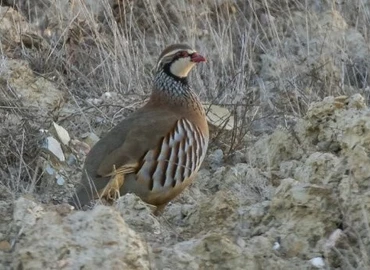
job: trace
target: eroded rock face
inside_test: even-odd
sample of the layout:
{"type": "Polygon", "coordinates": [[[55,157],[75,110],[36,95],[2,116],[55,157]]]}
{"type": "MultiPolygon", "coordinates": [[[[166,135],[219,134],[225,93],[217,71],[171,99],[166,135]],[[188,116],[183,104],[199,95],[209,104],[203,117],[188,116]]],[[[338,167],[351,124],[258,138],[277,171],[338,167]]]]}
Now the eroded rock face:
{"type": "MultiPolygon", "coordinates": [[[[350,256],[352,265],[366,265],[367,262],[346,253],[349,245],[356,246],[357,252],[364,252],[370,248],[366,241],[368,232],[365,220],[370,213],[367,205],[369,198],[367,168],[369,147],[367,137],[370,133],[367,128],[370,122],[369,109],[360,95],[349,97],[329,97],[320,102],[312,103],[305,118],[298,121],[293,130],[289,131],[279,128],[270,135],[263,137],[251,147],[248,155],[264,153],[251,159],[251,165],[239,164],[229,167],[222,167],[211,172],[201,171],[194,188],[199,188],[205,196],[199,195],[194,191],[197,201],[183,219],[182,233],[197,235],[189,240],[175,245],[163,251],[167,258],[187,258],[185,263],[179,259],[178,267],[188,267],[193,270],[208,264],[202,258],[209,258],[209,264],[226,265],[225,270],[232,266],[240,269],[239,259],[248,264],[249,269],[257,269],[258,265],[264,269],[269,269],[274,266],[292,269],[305,269],[323,263],[336,267],[342,264],[344,256],[350,256]],[[208,254],[213,252],[212,244],[200,257],[194,257],[193,253],[208,236],[200,240],[197,236],[210,233],[226,236],[235,246],[229,249],[242,254],[234,261],[232,254],[227,262],[223,259],[212,261],[208,254]],[[270,188],[272,193],[269,197],[262,193],[253,200],[251,194],[257,194],[258,186],[262,189],[270,188]],[[251,185],[251,176],[259,180],[256,185],[251,185]],[[275,178],[273,182],[263,180],[263,177],[275,178]],[[359,234],[364,240],[354,237],[359,234]],[[294,138],[296,142],[288,144],[294,138]]],[[[158,264],[169,264],[157,255],[158,264]]],[[[169,214],[175,207],[171,205],[167,210],[169,214]]],[[[223,252],[221,248],[217,251],[221,258],[223,252]]],[[[226,241],[219,238],[219,242],[226,241]]]]}
{"type": "Polygon", "coordinates": [[[34,111],[34,115],[38,117],[40,122],[47,119],[49,113],[58,109],[62,106],[64,99],[64,93],[51,82],[42,77],[36,77],[26,61],[15,60],[7,59],[0,73],[3,80],[7,81],[7,87],[12,89],[21,103],[30,110],[34,111]]]}
{"type": "Polygon", "coordinates": [[[0,36],[5,37],[7,38],[2,38],[2,41],[6,43],[5,44],[13,42],[19,42],[20,40],[20,30],[21,28],[23,32],[26,32],[34,30],[32,27],[21,14],[12,8],[0,6],[0,13],[2,17],[0,28],[0,36]]]}
{"type": "Polygon", "coordinates": [[[82,268],[91,269],[101,268],[106,269],[149,269],[148,248],[134,231],[128,227],[119,214],[110,207],[98,206],[91,211],[81,212],[83,211],[65,213],[62,205],[56,209],[49,209],[21,197],[16,203],[14,215],[15,226],[22,230],[22,237],[16,245],[13,268],[36,269],[78,269],[82,268]]]}

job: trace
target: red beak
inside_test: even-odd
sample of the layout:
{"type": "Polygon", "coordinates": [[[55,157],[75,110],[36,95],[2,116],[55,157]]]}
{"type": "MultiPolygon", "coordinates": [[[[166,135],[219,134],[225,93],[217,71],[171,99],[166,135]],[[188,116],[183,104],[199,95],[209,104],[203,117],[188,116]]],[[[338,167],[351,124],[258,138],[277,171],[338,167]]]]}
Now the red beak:
{"type": "Polygon", "coordinates": [[[191,56],[191,61],[197,63],[202,62],[206,62],[206,58],[201,55],[197,53],[192,53],[191,56]]]}

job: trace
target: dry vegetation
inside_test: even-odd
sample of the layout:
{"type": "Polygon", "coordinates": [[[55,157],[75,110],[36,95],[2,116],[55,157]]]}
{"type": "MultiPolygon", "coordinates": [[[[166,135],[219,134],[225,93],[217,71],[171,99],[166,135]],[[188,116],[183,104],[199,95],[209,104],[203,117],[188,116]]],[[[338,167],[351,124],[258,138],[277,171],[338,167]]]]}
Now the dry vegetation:
{"type": "Polygon", "coordinates": [[[35,168],[27,165],[35,158],[32,140],[32,135],[40,128],[47,129],[53,120],[61,124],[77,137],[88,131],[94,131],[99,135],[141,104],[150,92],[152,72],[159,51],[168,44],[176,42],[188,42],[207,56],[209,62],[194,74],[192,81],[204,101],[225,106],[234,112],[238,123],[235,128],[232,141],[226,141],[216,145],[230,151],[244,147],[243,137],[249,132],[269,132],[278,125],[289,121],[291,116],[303,116],[309,104],[330,95],[349,95],[360,92],[367,100],[369,93],[368,62],[355,45],[356,40],[347,40],[342,33],[350,23],[366,39],[369,34],[369,16],[364,1],[359,1],[357,5],[321,1],[307,6],[304,1],[220,1],[180,1],[176,3],[165,1],[86,1],[87,5],[74,1],[67,5],[50,1],[35,1],[36,6],[28,1],[3,1],[4,6],[15,6],[33,26],[33,32],[20,28],[15,41],[3,38],[2,68],[6,69],[6,62],[8,58],[26,60],[35,74],[53,82],[63,91],[64,99],[75,110],[65,115],[56,108],[54,112],[42,112],[48,115],[37,124],[27,109],[21,108],[4,81],[2,89],[4,109],[13,110],[15,115],[22,115],[20,127],[28,136],[22,136],[20,131],[14,139],[14,131],[3,131],[3,150],[11,153],[1,155],[6,168],[12,167],[19,168],[16,178],[29,178],[35,173],[26,170],[35,168]],[[88,102],[99,98],[106,92],[118,93],[118,100],[109,101],[100,108],[88,102]],[[22,161],[30,151],[33,156],[22,161]]]}
{"type": "MultiPolygon", "coordinates": [[[[328,96],[350,96],[359,92],[367,103],[370,97],[369,76],[370,60],[370,2],[365,0],[347,1],[260,0],[248,1],[183,0],[179,1],[143,0],[60,1],[41,0],[1,0],[0,24],[0,141],[0,184],[3,190],[0,199],[13,201],[25,194],[32,194],[36,201],[46,203],[65,202],[78,176],[84,154],[78,147],[66,146],[63,151],[73,154],[74,160],[61,165],[42,149],[42,143],[47,135],[39,130],[50,130],[53,121],[64,127],[72,137],[82,141],[84,134],[92,132],[100,136],[143,103],[150,93],[153,70],[157,56],[166,45],[177,42],[188,42],[208,58],[208,64],[199,67],[192,75],[192,83],[204,102],[224,106],[234,113],[235,125],[232,131],[227,132],[214,129],[209,159],[204,167],[218,167],[216,150],[222,149],[224,161],[232,166],[240,162],[246,162],[257,171],[262,170],[248,153],[248,149],[263,135],[270,134],[280,125],[292,135],[292,140],[297,139],[293,126],[304,117],[311,103],[319,101],[328,96]],[[62,187],[46,174],[47,166],[51,166],[67,180],[62,187]],[[36,84],[37,94],[25,91],[29,84],[36,84]]],[[[338,249],[336,259],[327,265],[327,269],[370,269],[369,249],[370,229],[367,236],[352,235],[353,248],[338,249]]],[[[280,177],[274,176],[274,168],[268,167],[264,178],[253,178],[245,192],[253,202],[262,202],[272,196],[268,186],[278,187],[280,183],[271,183],[280,177]]],[[[3,204],[4,216],[11,216],[12,206],[3,204]]],[[[14,233],[9,229],[1,232],[0,238],[8,238],[14,233]]],[[[368,228],[367,210],[363,209],[363,225],[368,228]]],[[[346,224],[340,224],[337,228],[352,227],[349,217],[346,224]]],[[[337,154],[340,150],[329,148],[328,152],[337,154]]],[[[295,257],[288,254],[287,259],[295,257]]]]}

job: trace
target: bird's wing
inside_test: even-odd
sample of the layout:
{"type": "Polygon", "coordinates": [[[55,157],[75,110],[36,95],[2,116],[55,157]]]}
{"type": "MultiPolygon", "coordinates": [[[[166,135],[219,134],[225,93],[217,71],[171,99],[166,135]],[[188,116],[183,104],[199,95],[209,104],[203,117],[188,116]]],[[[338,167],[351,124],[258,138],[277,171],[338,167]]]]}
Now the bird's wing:
{"type": "Polygon", "coordinates": [[[108,176],[112,174],[114,170],[124,172],[130,168],[138,167],[141,160],[148,151],[158,147],[162,139],[168,135],[173,129],[180,117],[168,111],[162,110],[158,110],[154,111],[146,112],[137,115],[126,124],[124,121],[118,125],[118,134],[110,133],[103,138],[107,145],[114,140],[121,141],[120,145],[109,153],[107,153],[97,169],[97,174],[100,176],[108,176]]]}
{"type": "Polygon", "coordinates": [[[159,108],[154,108],[147,111],[144,107],[128,117],[116,126],[100,140],[96,143],[87,156],[83,170],[82,179],[77,188],[77,192],[73,197],[70,203],[78,207],[85,205],[91,200],[97,197],[98,193],[106,187],[112,176],[118,172],[126,174],[133,172],[138,168],[140,161],[148,151],[158,146],[163,138],[173,129],[176,122],[182,117],[168,110],[159,108]]]}

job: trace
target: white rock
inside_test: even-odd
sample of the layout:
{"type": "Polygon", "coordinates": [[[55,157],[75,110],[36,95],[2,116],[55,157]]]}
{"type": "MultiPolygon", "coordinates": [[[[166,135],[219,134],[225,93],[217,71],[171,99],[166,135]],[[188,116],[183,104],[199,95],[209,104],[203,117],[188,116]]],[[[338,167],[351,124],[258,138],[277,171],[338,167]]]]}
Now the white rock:
{"type": "Polygon", "coordinates": [[[76,156],[72,154],[71,154],[68,156],[67,163],[70,167],[71,166],[75,164],[76,164],[77,160],[76,156]]]}
{"type": "Polygon", "coordinates": [[[229,110],[220,106],[214,105],[208,105],[204,104],[207,116],[207,119],[210,124],[218,128],[222,128],[226,130],[232,130],[234,127],[234,118],[231,114],[229,110]]]}
{"type": "Polygon", "coordinates": [[[345,235],[341,229],[336,229],[336,230],[332,232],[325,244],[325,248],[329,249],[334,248],[335,248],[337,243],[340,239],[340,238],[345,237],[345,235]]]}
{"type": "Polygon", "coordinates": [[[58,174],[56,178],[57,180],[57,184],[61,186],[65,184],[65,181],[63,177],[59,175],[58,174]]]}
{"type": "Polygon", "coordinates": [[[48,165],[46,166],[45,170],[49,175],[53,175],[55,172],[54,168],[51,167],[50,164],[46,164],[48,165]]]}
{"type": "Polygon", "coordinates": [[[96,106],[101,104],[103,101],[101,99],[95,98],[89,98],[88,100],[87,98],[87,102],[91,104],[96,106]]]}
{"type": "Polygon", "coordinates": [[[50,136],[46,138],[45,145],[46,143],[45,148],[48,150],[56,157],[62,162],[66,161],[65,160],[65,157],[63,151],[59,142],[54,138],[50,136]]]}
{"type": "Polygon", "coordinates": [[[313,266],[318,269],[323,269],[325,267],[325,263],[322,257],[316,257],[312,259],[311,258],[310,262],[312,265],[313,266]]]}
{"type": "Polygon", "coordinates": [[[273,246],[273,250],[279,250],[280,248],[280,244],[277,242],[275,242],[273,246]]]}
{"type": "Polygon", "coordinates": [[[54,122],[53,123],[54,127],[56,131],[57,135],[59,139],[64,145],[68,145],[68,144],[71,139],[67,130],[63,128],[63,127],[59,125],[54,122]]]}
{"type": "Polygon", "coordinates": [[[103,95],[103,97],[109,98],[112,97],[112,93],[110,92],[105,92],[103,95]]]}

